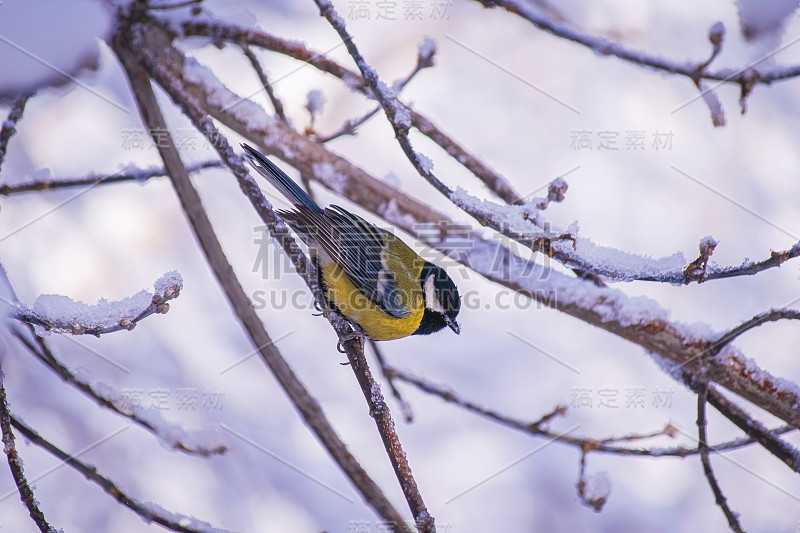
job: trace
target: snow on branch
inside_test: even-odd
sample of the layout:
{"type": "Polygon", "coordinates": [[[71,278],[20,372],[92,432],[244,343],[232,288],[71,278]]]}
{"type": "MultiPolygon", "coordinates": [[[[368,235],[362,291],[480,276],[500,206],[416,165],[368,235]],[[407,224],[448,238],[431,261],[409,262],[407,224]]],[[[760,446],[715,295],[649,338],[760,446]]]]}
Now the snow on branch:
{"type": "MultiPolygon", "coordinates": [[[[643,297],[632,298],[617,290],[570,277],[554,270],[538,267],[531,273],[525,261],[502,241],[486,238],[472,229],[466,230],[447,216],[375,178],[357,166],[267,115],[260,107],[253,105],[255,113],[243,114],[225,104],[242,100],[223,85],[208,69],[202,68],[202,77],[195,61],[170,48],[160,67],[170,71],[170,75],[183,80],[186,90],[207,114],[264,148],[267,153],[274,154],[336,193],[344,196],[470,268],[487,279],[637,344],[674,365],[686,364],[689,370],[697,370],[699,356],[717,337],[708,326],[679,324],[670,320],[668,312],[654,301],[643,297]],[[471,243],[469,249],[453,248],[451,240],[463,242],[465,238],[471,243]],[[508,267],[498,271],[498,265],[508,267]]],[[[717,382],[787,422],[800,424],[800,418],[794,406],[800,402],[800,396],[789,388],[778,396],[766,392],[765,386],[777,385],[777,379],[765,372],[743,375],[737,369],[742,360],[735,355],[731,361],[711,361],[717,382]]],[[[357,75],[325,58],[325,65],[317,67],[326,72],[352,80],[357,75]]],[[[295,42],[293,52],[316,67],[322,59],[295,42]]],[[[217,28],[238,37],[273,38],[260,32],[217,28]]],[[[148,38],[142,44],[163,55],[164,42],[148,38]]],[[[682,274],[685,263],[678,267],[674,269],[682,274]]]]}
{"type": "Polygon", "coordinates": [[[718,56],[724,37],[724,26],[718,22],[711,26],[708,36],[713,48],[711,57],[704,61],[676,61],[657,55],[630,48],[606,38],[588,35],[570,25],[553,20],[541,12],[518,0],[474,0],[488,8],[500,7],[523,18],[541,30],[560,38],[574,42],[590,49],[601,56],[613,56],[625,61],[664,73],[679,75],[689,78],[701,91],[701,96],[711,108],[714,126],[724,125],[724,114],[716,96],[701,84],[702,80],[711,80],[719,82],[715,86],[727,83],[738,84],[741,89],[740,105],[743,114],[746,110],[746,99],[756,84],[769,85],[774,82],[788,79],[800,76],[800,65],[786,66],[758,66],[771,56],[765,56],[752,63],[740,68],[725,68],[710,72],[707,67],[718,56]]]}
{"type": "Polygon", "coordinates": [[[165,274],[154,283],[155,293],[144,291],[118,301],[99,300],[95,305],[89,305],[62,295],[40,295],[31,308],[17,302],[12,311],[12,318],[42,327],[47,331],[77,335],[86,334],[98,336],[102,334],[123,330],[132,330],[139,321],[153,314],[165,314],[169,309],[168,301],[178,297],[184,282],[176,270],[165,274]]]}

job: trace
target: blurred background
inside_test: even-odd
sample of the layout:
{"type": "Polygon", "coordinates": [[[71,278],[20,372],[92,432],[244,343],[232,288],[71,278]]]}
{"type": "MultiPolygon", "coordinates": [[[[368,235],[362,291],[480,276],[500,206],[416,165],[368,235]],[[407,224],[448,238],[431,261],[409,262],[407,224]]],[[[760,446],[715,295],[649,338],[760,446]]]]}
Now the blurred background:
{"type": "MultiPolygon", "coordinates": [[[[691,81],[604,56],[538,30],[520,17],[465,1],[334,1],[364,56],[388,83],[413,69],[419,43],[428,35],[438,43],[436,66],[417,75],[401,97],[512,182],[523,195],[542,196],[548,182],[562,175],[569,186],[565,201],[543,212],[559,228],[578,222],[580,235],[602,245],[656,258],[681,253],[691,262],[701,238],[710,235],[720,242],[712,259],[723,266],[763,259],[800,241],[797,133],[800,129],[800,79],[756,86],[741,115],[738,86],[721,85],[716,92],[726,113],[727,125],[713,128],[710,112],[691,81]]],[[[307,429],[258,356],[225,370],[253,352],[195,242],[168,180],[160,178],[143,182],[27,194],[0,199],[0,258],[21,301],[31,305],[39,294],[63,294],[88,303],[132,296],[172,269],[182,273],[185,288],[166,315],[147,318],[134,329],[97,338],[50,335],[48,339],[66,366],[82,370],[187,428],[212,428],[224,423],[248,440],[229,434],[231,451],[205,460],[167,450],[150,434],[133,425],[80,456],[140,499],[240,532],[381,531],[379,522],[307,429]]],[[[448,266],[462,293],[472,295],[461,315],[462,333],[408,338],[380,345],[389,362],[511,416],[533,421],[559,404],[569,405],[568,415],[554,422],[553,429],[599,438],[657,431],[670,422],[684,433],[637,443],[655,446],[695,445],[696,397],[660,370],[639,347],[497,287],[461,266],[448,266]]],[[[390,397],[400,437],[429,510],[443,532],[524,531],[726,531],[727,525],[708,487],[698,458],[639,458],[590,454],[587,472],[605,472],[612,486],[609,501],[600,514],[581,504],[576,494],[580,451],[501,427],[400,383],[415,416],[408,425],[390,397]]],[[[65,71],[87,65],[73,82],[40,91],[28,104],[0,173],[2,183],[77,177],[161,165],[145,134],[125,77],[104,39],[111,26],[111,10],[103,4],[5,1],[0,6],[1,95],[52,71],[33,55],[65,71]]],[[[230,260],[276,344],[319,402],[350,449],[403,513],[406,506],[359,388],[325,319],[312,316],[311,296],[274,246],[265,242],[260,222],[228,171],[210,169],[193,177],[230,260]]],[[[710,69],[800,64],[800,25],[792,12],[775,24],[745,15],[750,41],[745,40],[739,14],[753,8],[730,1],[564,2],[557,11],[582,31],[681,62],[703,62],[712,53],[707,31],[718,20],[728,29],[722,51],[710,69]]],[[[64,449],[75,453],[129,424],[60,381],[6,334],[1,355],[12,411],[64,449]]],[[[656,299],[680,323],[701,322],[720,332],[772,307],[799,307],[800,264],[795,261],[755,276],[682,287],[641,282],[614,285],[626,293],[656,299]]],[[[773,456],[753,446],[711,458],[722,488],[749,532],[797,531],[800,526],[800,480],[773,456]]],[[[18,437],[18,448],[48,520],[63,531],[156,531],[73,471],[18,437]]],[[[284,56],[256,51],[295,127],[301,130],[311,124],[305,101],[310,90],[321,90],[326,102],[313,128],[324,135],[373,107],[338,81],[284,56]]],[[[222,20],[297,40],[354,69],[346,50],[312,2],[205,2],[201,4],[222,20]]],[[[331,141],[328,148],[460,221],[471,222],[419,177],[402,153],[384,116],[377,115],[352,136],[331,141]]],[[[736,341],[745,354],[778,377],[800,381],[800,327],[789,322],[765,325],[736,341]]],[[[180,46],[206,65],[232,90],[272,110],[248,61],[237,47],[214,48],[206,39],[186,39],[180,46]]],[[[480,197],[493,198],[481,183],[424,137],[412,133],[414,147],[434,161],[437,176],[480,197]]],[[[0,531],[35,531],[5,466],[0,469],[0,531]]],[[[215,154],[158,90],[171,129],[188,135],[182,152],[188,162],[214,160],[215,154]]],[[[709,409],[709,440],[714,443],[741,436],[732,425],[709,409]]],[[[313,184],[318,201],[358,208],[313,184]]],[[[784,2],[763,2],[760,13],[779,12],[784,2]]],[[[778,421],[745,404],[769,426],[778,421]]],[[[187,8],[167,13],[174,20],[189,16],[187,8]]]]}

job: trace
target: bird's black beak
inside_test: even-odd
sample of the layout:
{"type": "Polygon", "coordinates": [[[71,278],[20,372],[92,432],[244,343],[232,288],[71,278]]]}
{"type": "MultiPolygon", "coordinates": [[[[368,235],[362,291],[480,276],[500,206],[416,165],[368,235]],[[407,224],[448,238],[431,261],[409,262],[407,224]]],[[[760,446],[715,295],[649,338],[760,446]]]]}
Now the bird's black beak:
{"type": "Polygon", "coordinates": [[[443,315],[446,323],[456,334],[460,334],[460,327],[459,325],[454,319],[447,315],[443,315]]]}

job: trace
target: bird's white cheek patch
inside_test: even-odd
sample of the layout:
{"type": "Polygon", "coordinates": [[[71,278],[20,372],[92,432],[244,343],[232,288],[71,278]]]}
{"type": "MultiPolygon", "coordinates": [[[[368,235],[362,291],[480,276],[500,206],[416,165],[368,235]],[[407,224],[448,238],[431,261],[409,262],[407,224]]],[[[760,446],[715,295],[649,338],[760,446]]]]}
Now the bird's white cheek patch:
{"type": "Polygon", "coordinates": [[[426,307],[434,311],[436,311],[442,314],[446,314],[438,298],[434,283],[434,274],[428,276],[424,284],[425,302],[426,307]]]}

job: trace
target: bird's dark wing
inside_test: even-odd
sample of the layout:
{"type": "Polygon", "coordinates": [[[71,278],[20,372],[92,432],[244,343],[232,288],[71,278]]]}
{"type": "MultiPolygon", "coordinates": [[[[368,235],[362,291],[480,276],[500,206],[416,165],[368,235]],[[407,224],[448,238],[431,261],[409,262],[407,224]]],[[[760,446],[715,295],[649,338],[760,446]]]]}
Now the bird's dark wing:
{"type": "Polygon", "coordinates": [[[403,318],[411,312],[403,303],[400,292],[397,288],[395,277],[387,267],[382,253],[385,245],[384,231],[370,223],[338,206],[334,205],[319,213],[299,205],[294,211],[284,211],[278,212],[294,229],[321,247],[344,271],[355,286],[371,301],[390,316],[397,318],[403,318]]]}

